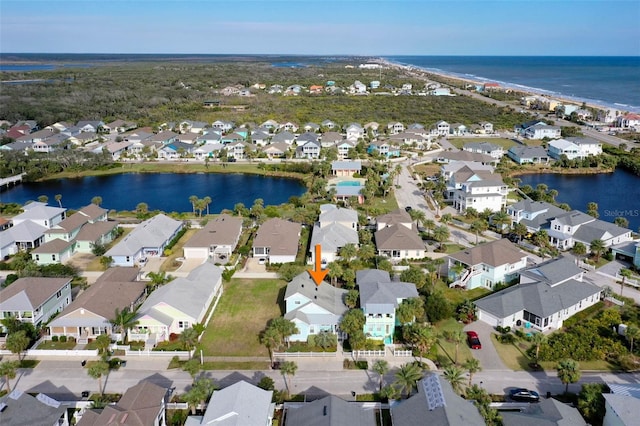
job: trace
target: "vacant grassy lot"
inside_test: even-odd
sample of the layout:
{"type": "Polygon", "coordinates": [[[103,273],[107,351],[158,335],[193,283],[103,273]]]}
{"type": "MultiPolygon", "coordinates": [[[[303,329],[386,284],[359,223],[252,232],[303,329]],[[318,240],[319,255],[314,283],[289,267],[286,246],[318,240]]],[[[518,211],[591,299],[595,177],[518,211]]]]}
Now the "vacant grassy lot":
{"type": "Polygon", "coordinates": [[[271,279],[267,280],[234,279],[229,283],[224,284],[224,292],[214,314],[203,336],[198,349],[202,349],[205,356],[251,356],[268,357],[268,351],[259,341],[259,334],[265,327],[269,320],[282,314],[280,306],[286,285],[285,281],[271,279]]]}
{"type": "Polygon", "coordinates": [[[450,138],[449,141],[451,144],[460,149],[467,143],[478,142],[489,142],[495,145],[500,146],[505,150],[507,150],[512,146],[516,145],[517,143],[510,139],[502,138],[487,137],[485,138],[450,138]]]}

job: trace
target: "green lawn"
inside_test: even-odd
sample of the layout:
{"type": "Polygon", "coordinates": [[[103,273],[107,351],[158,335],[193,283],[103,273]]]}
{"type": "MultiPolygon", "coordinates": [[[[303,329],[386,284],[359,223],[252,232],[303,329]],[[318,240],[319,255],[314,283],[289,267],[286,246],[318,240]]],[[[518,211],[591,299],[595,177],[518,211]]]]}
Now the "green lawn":
{"type": "Polygon", "coordinates": [[[471,300],[475,300],[491,292],[489,290],[481,287],[470,290],[459,289],[453,288],[449,288],[443,281],[439,281],[436,286],[437,290],[442,291],[447,300],[449,300],[453,305],[455,307],[467,299],[471,300]]]}
{"type": "Polygon", "coordinates": [[[230,283],[224,284],[224,292],[213,316],[207,328],[204,333],[198,349],[202,349],[205,356],[268,356],[268,351],[259,341],[259,334],[266,326],[267,322],[271,319],[282,315],[280,305],[286,282],[282,280],[264,280],[232,279],[230,283]]]}
{"type": "Polygon", "coordinates": [[[503,147],[504,150],[508,150],[512,146],[516,145],[516,142],[510,139],[502,138],[487,137],[485,138],[480,137],[478,138],[451,138],[448,140],[451,144],[460,149],[467,143],[476,142],[489,142],[495,145],[503,147]]]}
{"type": "MultiPolygon", "coordinates": [[[[455,344],[446,340],[442,337],[439,337],[439,341],[437,346],[437,355],[439,363],[442,365],[453,363],[455,358],[455,344]]],[[[441,336],[444,331],[451,331],[462,330],[464,325],[458,322],[453,318],[449,318],[440,322],[435,325],[438,334],[441,336]]],[[[463,363],[468,359],[473,357],[465,339],[458,347],[458,365],[463,363]]]]}
{"type": "Polygon", "coordinates": [[[37,349],[46,350],[69,350],[73,349],[76,345],[76,341],[68,341],[64,342],[47,340],[43,342],[38,345],[37,349]]]}

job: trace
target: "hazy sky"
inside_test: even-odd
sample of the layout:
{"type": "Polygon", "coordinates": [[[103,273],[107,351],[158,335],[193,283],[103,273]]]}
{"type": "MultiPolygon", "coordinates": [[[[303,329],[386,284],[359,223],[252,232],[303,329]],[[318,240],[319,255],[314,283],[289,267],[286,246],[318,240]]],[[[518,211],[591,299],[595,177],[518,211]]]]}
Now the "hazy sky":
{"type": "Polygon", "coordinates": [[[86,0],[66,1],[0,0],[0,52],[133,53],[307,54],[408,55],[640,55],[640,0],[572,0],[432,1],[386,0],[354,1],[274,0],[251,1],[186,0],[178,1],[129,0],[86,0]]]}

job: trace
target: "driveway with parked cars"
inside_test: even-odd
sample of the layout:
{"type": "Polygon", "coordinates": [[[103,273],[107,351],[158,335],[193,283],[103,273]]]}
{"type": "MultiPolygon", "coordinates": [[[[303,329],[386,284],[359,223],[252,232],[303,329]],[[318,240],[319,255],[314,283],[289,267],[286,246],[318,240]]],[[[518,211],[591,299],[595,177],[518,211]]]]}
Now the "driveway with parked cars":
{"type": "Polygon", "coordinates": [[[482,348],[482,349],[471,350],[473,356],[480,361],[483,371],[492,370],[508,370],[500,358],[494,346],[491,335],[494,331],[493,327],[480,321],[477,321],[470,324],[465,325],[463,329],[465,332],[470,331],[475,331],[478,335],[482,348]]]}

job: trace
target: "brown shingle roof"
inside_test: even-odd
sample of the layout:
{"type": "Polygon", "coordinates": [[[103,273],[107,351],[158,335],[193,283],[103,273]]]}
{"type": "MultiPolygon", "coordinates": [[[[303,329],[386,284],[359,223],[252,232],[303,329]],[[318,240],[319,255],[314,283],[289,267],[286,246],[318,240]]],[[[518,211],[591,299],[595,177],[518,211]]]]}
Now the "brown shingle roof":
{"type": "Polygon", "coordinates": [[[76,241],[89,241],[94,242],[107,233],[111,231],[118,226],[118,222],[114,221],[99,221],[94,223],[89,223],[82,227],[82,228],[76,237],[76,241]]]}
{"type": "Polygon", "coordinates": [[[234,245],[236,242],[242,230],[242,225],[243,219],[240,217],[234,217],[227,214],[223,214],[208,222],[204,228],[195,233],[191,239],[185,243],[184,247],[208,247],[212,245],[234,245]]]}
{"type": "Polygon", "coordinates": [[[272,218],[263,223],[259,228],[253,244],[254,247],[270,247],[269,255],[285,255],[296,254],[298,249],[298,244],[300,236],[301,224],[293,222],[289,222],[278,218],[272,218]]]}
{"type": "Polygon", "coordinates": [[[144,292],[146,287],[146,282],[135,281],[139,272],[139,268],[133,267],[115,267],[109,269],[93,284],[88,289],[82,293],[60,314],[59,318],[78,309],[82,308],[108,319],[112,318],[116,308],[121,309],[128,307],[139,299],[144,292]]]}
{"type": "Polygon", "coordinates": [[[483,244],[454,253],[450,255],[451,258],[470,266],[482,263],[495,267],[500,265],[516,263],[520,261],[526,255],[519,250],[513,243],[506,239],[502,239],[483,244]]]}
{"type": "Polygon", "coordinates": [[[51,229],[52,232],[58,232],[61,227],[64,231],[69,232],[74,230],[80,227],[84,224],[88,222],[89,219],[84,215],[79,213],[75,213],[60,222],[51,229]]]}
{"type": "Polygon", "coordinates": [[[376,232],[375,235],[376,246],[379,250],[398,249],[402,250],[404,249],[408,250],[425,249],[425,245],[415,230],[410,229],[403,225],[399,224],[395,224],[384,228],[376,232]]]}
{"type": "Polygon", "coordinates": [[[31,251],[31,253],[38,254],[56,254],[60,253],[64,251],[74,243],[57,238],[41,245],[35,249],[31,251]]]}
{"type": "Polygon", "coordinates": [[[108,210],[101,207],[92,203],[86,206],[79,210],[79,213],[81,213],[87,217],[91,220],[95,220],[106,213],[107,213],[108,210]]]}
{"type": "Polygon", "coordinates": [[[0,303],[7,301],[23,291],[34,309],[39,306],[55,293],[71,281],[71,278],[56,278],[34,277],[25,277],[17,280],[13,283],[0,291],[0,303]]]}
{"type": "Polygon", "coordinates": [[[379,223],[383,223],[387,224],[387,226],[400,223],[407,224],[412,224],[413,222],[409,213],[402,209],[397,209],[387,214],[377,217],[376,220],[379,223]]]}

